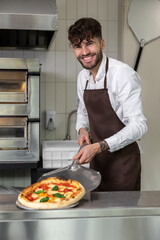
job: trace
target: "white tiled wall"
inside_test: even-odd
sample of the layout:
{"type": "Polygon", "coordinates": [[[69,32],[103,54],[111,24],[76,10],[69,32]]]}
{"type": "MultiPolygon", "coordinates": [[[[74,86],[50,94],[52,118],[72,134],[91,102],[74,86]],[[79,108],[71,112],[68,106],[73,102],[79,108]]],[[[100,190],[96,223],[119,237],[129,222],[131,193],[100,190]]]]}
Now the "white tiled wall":
{"type": "MultiPolygon", "coordinates": [[[[66,132],[66,121],[69,112],[76,108],[76,79],[77,73],[81,70],[81,66],[77,61],[68,43],[67,36],[67,28],[79,18],[84,17],[92,17],[98,19],[102,25],[103,35],[106,45],[104,53],[111,57],[119,59],[121,58],[120,54],[119,43],[121,36],[118,35],[118,30],[122,22],[119,18],[121,9],[119,8],[121,0],[57,0],[58,16],[58,32],[55,39],[49,51],[43,51],[39,52],[35,51],[0,51],[0,57],[19,57],[30,58],[35,57],[40,59],[42,75],[41,82],[41,115],[42,119],[41,124],[41,140],[60,140],[65,138],[66,132]],[[56,129],[52,131],[47,130],[44,128],[45,110],[56,110],[56,129]]],[[[16,179],[22,179],[19,176],[20,173],[15,174],[14,171],[9,172],[1,171],[0,174],[0,183],[4,181],[4,177],[6,174],[6,182],[12,185],[16,183],[14,175],[16,175],[16,179]]],[[[76,117],[74,114],[71,119],[71,139],[76,139],[75,123],[76,117]]],[[[25,176],[29,176],[27,172],[25,176]]],[[[24,180],[22,184],[25,184],[24,180]]]]}

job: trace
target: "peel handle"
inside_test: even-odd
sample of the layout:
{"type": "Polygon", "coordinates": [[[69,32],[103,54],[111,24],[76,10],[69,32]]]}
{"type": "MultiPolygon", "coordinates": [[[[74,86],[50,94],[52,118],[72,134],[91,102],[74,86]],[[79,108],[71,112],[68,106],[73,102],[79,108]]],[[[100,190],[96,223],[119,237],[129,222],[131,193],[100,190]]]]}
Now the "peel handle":
{"type": "MultiPolygon", "coordinates": [[[[70,168],[73,169],[78,169],[78,160],[80,159],[75,159],[77,160],[73,160],[71,165],[70,168]]],[[[80,147],[78,151],[78,154],[79,152],[83,147],[87,145],[85,141],[80,147]]]]}

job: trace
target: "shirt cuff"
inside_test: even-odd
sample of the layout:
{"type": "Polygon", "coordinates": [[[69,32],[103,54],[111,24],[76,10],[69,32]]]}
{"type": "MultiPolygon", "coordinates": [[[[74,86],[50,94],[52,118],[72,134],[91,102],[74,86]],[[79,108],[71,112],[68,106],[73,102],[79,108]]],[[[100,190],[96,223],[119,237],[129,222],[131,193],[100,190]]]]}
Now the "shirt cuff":
{"type": "Polygon", "coordinates": [[[118,142],[118,140],[116,136],[114,135],[110,137],[105,139],[105,140],[107,143],[109,147],[109,150],[107,151],[113,152],[119,150],[121,148],[118,142]]]}

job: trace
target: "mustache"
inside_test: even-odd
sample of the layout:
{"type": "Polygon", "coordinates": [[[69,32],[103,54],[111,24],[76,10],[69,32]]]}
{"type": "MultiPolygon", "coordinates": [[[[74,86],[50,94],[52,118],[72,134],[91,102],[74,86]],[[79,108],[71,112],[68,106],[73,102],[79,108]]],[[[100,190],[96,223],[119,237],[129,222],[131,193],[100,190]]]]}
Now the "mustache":
{"type": "Polygon", "coordinates": [[[85,57],[93,56],[97,54],[94,53],[87,53],[89,54],[79,56],[78,59],[83,59],[85,57]]]}

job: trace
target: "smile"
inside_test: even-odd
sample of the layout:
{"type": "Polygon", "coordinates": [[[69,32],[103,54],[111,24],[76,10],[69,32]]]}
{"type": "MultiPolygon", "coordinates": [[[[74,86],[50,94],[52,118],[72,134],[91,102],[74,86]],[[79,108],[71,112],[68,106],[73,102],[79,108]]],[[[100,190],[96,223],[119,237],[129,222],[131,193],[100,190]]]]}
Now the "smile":
{"type": "Polygon", "coordinates": [[[85,62],[89,62],[92,61],[92,60],[95,55],[96,54],[92,54],[85,56],[83,55],[78,58],[85,61],[85,62]]]}

